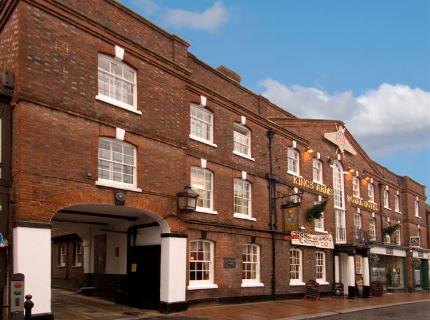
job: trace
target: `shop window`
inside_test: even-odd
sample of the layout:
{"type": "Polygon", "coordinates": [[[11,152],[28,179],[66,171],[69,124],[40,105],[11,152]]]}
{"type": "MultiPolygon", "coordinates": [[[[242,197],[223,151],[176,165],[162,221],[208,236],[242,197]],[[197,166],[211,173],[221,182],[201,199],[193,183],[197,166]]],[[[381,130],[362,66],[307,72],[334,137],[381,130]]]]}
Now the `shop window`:
{"type": "Polygon", "coordinates": [[[290,252],[290,285],[303,285],[302,270],[302,251],[298,249],[291,249],[290,252]]]}
{"type": "Polygon", "coordinates": [[[363,273],[362,262],[362,257],[358,255],[356,255],[355,257],[354,255],[355,267],[355,274],[361,274],[363,273]]]}
{"type": "Polygon", "coordinates": [[[59,246],[58,257],[58,266],[60,267],[64,267],[66,266],[67,256],[67,249],[65,244],[63,244],[59,246]]]}
{"type": "Polygon", "coordinates": [[[242,286],[261,286],[260,277],[260,247],[255,244],[247,244],[243,246],[242,255],[242,286]]]}
{"type": "Polygon", "coordinates": [[[189,288],[217,287],[214,284],[214,246],[213,242],[204,240],[195,240],[190,242],[189,263],[189,288]]]}
{"type": "Polygon", "coordinates": [[[213,113],[205,107],[191,104],[190,109],[190,138],[214,146],[213,141],[213,113]]]}
{"type": "Polygon", "coordinates": [[[368,186],[368,197],[370,202],[375,202],[374,193],[374,185],[371,183],[369,183],[368,186]]]}
{"type": "Polygon", "coordinates": [[[234,147],[233,152],[237,155],[243,156],[249,158],[251,157],[251,133],[249,129],[242,125],[235,122],[234,127],[233,135],[234,143],[234,147]]]}
{"type": "Polygon", "coordinates": [[[319,160],[314,158],[313,161],[313,181],[319,183],[319,184],[323,184],[323,177],[322,162],[319,160]]]}
{"type": "Polygon", "coordinates": [[[82,265],[83,250],[82,245],[81,243],[75,243],[74,246],[74,266],[77,267],[81,267],[82,265]]]}
{"type": "Polygon", "coordinates": [[[316,281],[319,283],[326,283],[326,270],[325,253],[321,251],[316,251],[315,254],[316,281]]]}
{"type": "Polygon", "coordinates": [[[252,218],[251,211],[251,185],[248,181],[241,179],[234,179],[234,216],[241,218],[252,218]]]}
{"type": "Polygon", "coordinates": [[[98,93],[96,98],[105,102],[133,111],[137,112],[136,85],[136,71],[120,61],[108,56],[99,54],[98,59],[98,93]]]}
{"type": "Polygon", "coordinates": [[[353,177],[352,183],[353,189],[353,196],[359,198],[360,198],[360,182],[358,178],[357,177],[353,177]]]}
{"type": "Polygon", "coordinates": [[[288,148],[288,173],[295,175],[299,175],[300,173],[300,162],[299,153],[296,149],[292,148],[288,148]]]}
{"type": "Polygon", "coordinates": [[[213,211],[213,176],[212,172],[206,169],[198,167],[191,167],[191,186],[193,190],[199,194],[197,201],[197,206],[196,210],[205,212],[206,211],[213,211]]]}
{"type": "Polygon", "coordinates": [[[121,188],[125,188],[136,187],[136,148],[132,145],[119,140],[107,138],[99,138],[98,157],[98,179],[97,184],[111,186],[121,188]]]}
{"type": "Polygon", "coordinates": [[[384,190],[383,193],[383,198],[384,208],[390,209],[389,208],[389,194],[388,190],[384,190]]]}

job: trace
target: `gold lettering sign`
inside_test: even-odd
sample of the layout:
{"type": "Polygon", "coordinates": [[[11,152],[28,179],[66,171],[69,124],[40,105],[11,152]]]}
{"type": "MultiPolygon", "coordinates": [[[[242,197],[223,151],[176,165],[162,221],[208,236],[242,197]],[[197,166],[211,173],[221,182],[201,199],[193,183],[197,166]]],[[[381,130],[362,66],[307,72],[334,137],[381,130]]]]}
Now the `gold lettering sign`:
{"type": "Polygon", "coordinates": [[[351,204],[361,208],[366,209],[372,211],[378,211],[378,208],[376,203],[371,202],[358,198],[348,195],[347,197],[347,201],[350,202],[351,202],[351,204]]]}
{"type": "Polygon", "coordinates": [[[301,177],[294,176],[293,180],[293,184],[299,186],[312,190],[316,191],[319,193],[331,196],[332,194],[333,196],[333,189],[325,185],[319,184],[301,177]]]}

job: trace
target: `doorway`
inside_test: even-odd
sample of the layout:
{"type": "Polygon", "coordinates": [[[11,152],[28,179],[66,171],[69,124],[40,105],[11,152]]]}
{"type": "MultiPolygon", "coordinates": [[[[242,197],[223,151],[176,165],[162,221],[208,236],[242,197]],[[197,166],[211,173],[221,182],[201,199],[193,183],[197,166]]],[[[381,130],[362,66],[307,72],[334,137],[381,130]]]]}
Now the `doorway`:
{"type": "Polygon", "coordinates": [[[146,246],[129,246],[129,253],[128,276],[128,305],[141,308],[157,309],[159,307],[160,299],[160,276],[161,254],[161,245],[148,245],[146,246]]]}

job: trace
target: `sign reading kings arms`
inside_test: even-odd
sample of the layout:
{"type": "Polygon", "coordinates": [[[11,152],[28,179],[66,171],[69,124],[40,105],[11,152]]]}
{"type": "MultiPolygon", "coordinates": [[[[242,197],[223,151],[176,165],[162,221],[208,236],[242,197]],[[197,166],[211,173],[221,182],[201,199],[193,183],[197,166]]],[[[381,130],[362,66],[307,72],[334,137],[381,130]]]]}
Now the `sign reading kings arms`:
{"type": "Polygon", "coordinates": [[[334,192],[333,193],[333,189],[325,185],[319,184],[309,180],[302,178],[303,177],[294,176],[293,180],[293,184],[302,187],[315,191],[322,194],[332,196],[334,192]]]}

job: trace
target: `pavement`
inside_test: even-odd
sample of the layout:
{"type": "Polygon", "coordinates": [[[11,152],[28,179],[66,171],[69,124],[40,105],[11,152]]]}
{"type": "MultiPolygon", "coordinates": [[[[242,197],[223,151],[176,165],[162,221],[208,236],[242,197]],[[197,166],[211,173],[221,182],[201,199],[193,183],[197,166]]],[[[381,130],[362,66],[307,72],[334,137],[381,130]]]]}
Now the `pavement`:
{"type": "Polygon", "coordinates": [[[235,304],[223,304],[215,303],[190,306],[187,311],[166,315],[153,310],[149,310],[133,308],[97,298],[82,296],[70,291],[54,289],[53,294],[53,310],[57,320],[74,320],[78,319],[87,320],[132,320],[149,319],[172,320],[273,320],[298,320],[340,315],[351,313],[358,311],[374,310],[380,308],[406,305],[413,303],[424,303],[429,306],[430,296],[429,292],[411,293],[403,293],[385,294],[381,297],[372,297],[368,299],[355,299],[324,297],[316,301],[304,299],[284,300],[235,304]]]}

